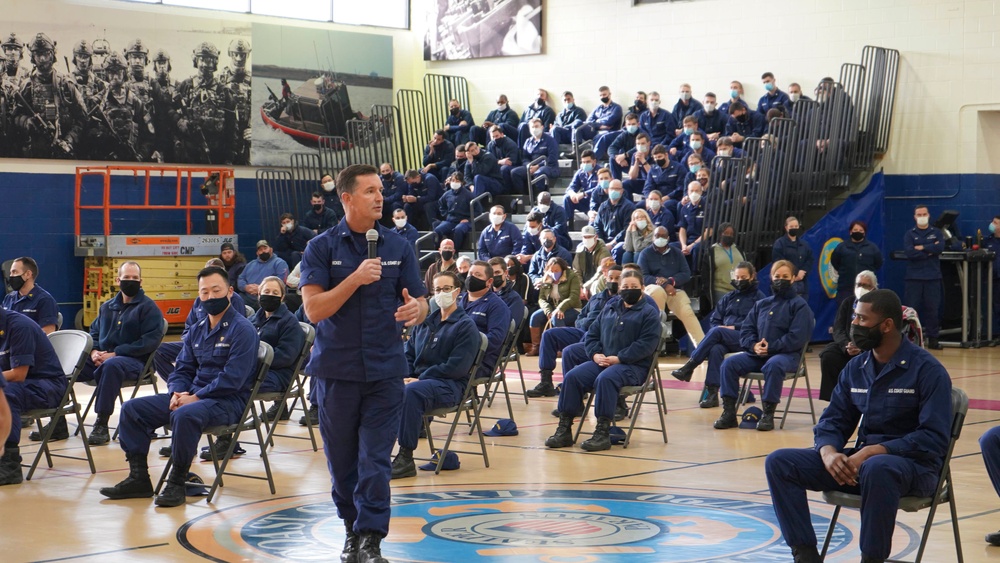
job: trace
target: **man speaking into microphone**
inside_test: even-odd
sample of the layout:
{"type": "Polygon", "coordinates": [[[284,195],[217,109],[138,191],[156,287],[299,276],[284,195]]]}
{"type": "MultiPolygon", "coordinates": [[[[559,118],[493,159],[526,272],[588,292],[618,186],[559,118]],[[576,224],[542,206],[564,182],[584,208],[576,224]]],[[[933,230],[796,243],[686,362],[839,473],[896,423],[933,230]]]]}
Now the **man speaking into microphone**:
{"type": "Polygon", "coordinates": [[[380,542],[388,534],[390,511],[391,452],[398,428],[404,390],[403,377],[408,372],[399,323],[407,327],[422,323],[428,311],[425,292],[413,246],[401,236],[378,224],[383,207],[382,185],[376,168],[366,165],[352,165],[340,171],[335,186],[346,213],[341,223],[311,240],[303,255],[300,284],[306,315],[317,324],[317,337],[305,372],[316,379],[316,394],[321,432],[332,478],[332,497],[347,531],[341,562],[378,563],[387,561],[381,557],[380,542]]]}

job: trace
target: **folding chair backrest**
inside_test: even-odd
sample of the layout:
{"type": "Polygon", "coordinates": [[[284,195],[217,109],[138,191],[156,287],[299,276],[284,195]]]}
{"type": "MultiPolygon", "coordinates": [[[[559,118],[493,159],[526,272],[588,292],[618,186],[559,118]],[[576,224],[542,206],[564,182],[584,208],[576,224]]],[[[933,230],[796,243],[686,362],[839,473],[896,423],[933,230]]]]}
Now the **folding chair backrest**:
{"type": "Polygon", "coordinates": [[[249,305],[245,305],[245,314],[246,318],[250,318],[251,317],[255,314],[255,310],[250,306],[249,305]]]}
{"type": "Polygon", "coordinates": [[[248,403],[252,403],[258,391],[258,389],[266,377],[274,357],[274,351],[270,344],[260,340],[258,348],[257,361],[257,370],[255,375],[251,398],[248,403]]]}
{"type": "Polygon", "coordinates": [[[61,312],[57,312],[56,329],[57,331],[61,329],[63,325],[64,319],[63,315],[61,312]]]}
{"type": "Polygon", "coordinates": [[[516,333],[518,335],[521,333],[524,326],[527,322],[529,317],[529,312],[526,306],[523,311],[522,318],[517,322],[516,333]]]}
{"type": "Polygon", "coordinates": [[[481,341],[480,346],[474,361],[469,371],[470,379],[470,385],[474,387],[481,384],[485,383],[490,380],[492,376],[480,378],[476,378],[476,374],[482,361],[488,346],[488,337],[480,331],[481,341]]]}
{"type": "Polygon", "coordinates": [[[959,439],[969,407],[969,398],[965,391],[959,388],[953,388],[951,392],[953,420],[951,431],[952,446],[959,439]]]}
{"type": "MultiPolygon", "coordinates": [[[[142,380],[148,376],[155,377],[153,362],[154,361],[155,351],[154,353],[150,353],[145,363],[142,371],[139,375],[138,379],[142,380]]],[[[162,345],[169,329],[169,322],[164,318],[162,321],[162,330],[160,343],[157,346],[162,345]]]]}
{"type": "Polygon", "coordinates": [[[505,369],[518,333],[517,330],[518,327],[516,321],[512,319],[510,323],[510,327],[503,343],[501,347],[494,373],[498,374],[502,373],[505,369]]]}
{"type": "MultiPolygon", "coordinates": [[[[800,360],[796,372],[796,377],[801,377],[806,375],[806,357],[807,351],[810,345],[810,339],[808,336],[800,352],[800,360]]],[[[808,334],[811,335],[815,326],[815,319],[810,325],[808,334]]]]}
{"type": "Polygon", "coordinates": [[[93,346],[92,336],[87,332],[75,330],[58,331],[48,334],[48,338],[54,349],[64,373],[69,379],[74,380],[85,364],[89,353],[93,346]]]}
{"type": "Polygon", "coordinates": [[[291,373],[295,374],[299,373],[303,365],[309,357],[316,335],[315,329],[312,325],[303,322],[299,322],[300,327],[305,334],[305,338],[303,348],[294,369],[291,373]]]}

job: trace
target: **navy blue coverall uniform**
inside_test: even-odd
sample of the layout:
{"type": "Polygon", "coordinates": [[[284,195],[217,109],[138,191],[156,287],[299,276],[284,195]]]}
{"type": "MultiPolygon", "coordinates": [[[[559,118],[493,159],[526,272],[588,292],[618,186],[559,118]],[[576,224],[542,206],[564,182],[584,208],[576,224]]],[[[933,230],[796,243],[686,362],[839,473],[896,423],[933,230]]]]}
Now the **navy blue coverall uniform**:
{"type": "Polygon", "coordinates": [[[904,235],[904,251],[908,260],[905,277],[905,290],[903,303],[917,311],[925,335],[929,338],[937,339],[940,331],[939,311],[942,298],[942,277],[939,257],[944,248],[944,235],[937,227],[929,226],[923,230],[915,226],[904,235]],[[916,250],[914,246],[923,246],[923,250],[916,250]]]}
{"type": "Polygon", "coordinates": [[[524,318],[524,314],[526,307],[523,296],[516,290],[516,283],[508,279],[501,288],[495,290],[496,294],[503,300],[510,310],[511,320],[514,320],[519,326],[524,318]]]}
{"type": "Polygon", "coordinates": [[[259,389],[260,393],[285,392],[294,376],[295,365],[302,352],[305,341],[305,334],[294,315],[289,310],[283,302],[269,317],[263,309],[259,309],[254,316],[249,319],[257,330],[260,341],[265,342],[272,346],[274,355],[271,365],[267,374],[259,389]]]}
{"type": "Polygon", "coordinates": [[[521,231],[511,222],[505,221],[500,224],[498,229],[492,225],[488,227],[481,233],[477,246],[478,260],[486,261],[494,257],[503,257],[513,254],[522,247],[522,240],[521,231]]]}
{"type": "Polygon", "coordinates": [[[174,465],[181,468],[189,467],[194,457],[204,429],[210,426],[234,424],[243,412],[250,397],[257,369],[258,337],[255,329],[242,313],[230,305],[214,328],[207,316],[198,322],[188,333],[174,369],[168,379],[168,393],[138,398],[126,402],[122,409],[119,440],[124,453],[147,456],[154,429],[169,424],[171,429],[171,454],[174,465]],[[171,411],[169,407],[172,394],[186,392],[197,396],[199,400],[171,411]]]}
{"type": "Polygon", "coordinates": [[[112,352],[116,355],[106,360],[97,367],[89,357],[78,379],[80,381],[96,380],[94,407],[97,414],[102,417],[108,417],[114,413],[115,405],[125,379],[138,377],[149,355],[155,351],[163,337],[163,316],[153,301],[141,290],[129,303],[124,303],[122,292],[100,306],[98,317],[90,326],[90,333],[93,338],[95,350],[112,352]]]}
{"type": "Polygon", "coordinates": [[[59,360],[47,336],[33,320],[18,312],[0,309],[0,371],[6,371],[22,366],[28,366],[28,372],[24,381],[8,382],[0,374],[0,379],[6,382],[5,394],[12,416],[10,433],[4,437],[6,449],[18,447],[21,431],[21,413],[33,409],[57,407],[66,390],[67,380],[59,360]]]}
{"type": "Polygon", "coordinates": [[[408,186],[402,173],[395,171],[387,175],[380,175],[379,177],[382,184],[383,202],[383,224],[391,225],[391,217],[394,210],[403,208],[402,196],[408,192],[408,186]]]}
{"type": "Polygon", "coordinates": [[[36,284],[27,295],[22,295],[17,291],[12,291],[3,298],[2,308],[21,313],[34,321],[41,327],[58,324],[58,308],[55,299],[45,290],[36,284]]]}
{"type": "Polygon", "coordinates": [[[311,230],[318,234],[328,229],[334,225],[339,221],[336,211],[324,205],[323,209],[318,213],[311,208],[304,213],[301,220],[301,225],[306,228],[311,230]]]}
{"type": "Polygon", "coordinates": [[[631,216],[636,206],[623,195],[616,204],[612,204],[610,199],[601,204],[593,224],[598,238],[606,242],[609,247],[613,247],[618,244],[624,242],[625,232],[631,220],[631,216]]]}
{"type": "Polygon", "coordinates": [[[486,148],[487,152],[489,152],[496,158],[498,162],[506,159],[510,159],[510,164],[500,164],[501,177],[504,184],[508,190],[513,189],[513,184],[511,178],[511,171],[516,167],[520,165],[520,148],[514,140],[506,136],[490,141],[486,148]]]}
{"type": "MultiPolygon", "coordinates": [[[[808,298],[808,273],[813,264],[813,253],[811,247],[799,236],[793,241],[786,235],[780,237],[774,242],[772,250],[772,261],[785,260],[790,262],[800,271],[806,271],[806,276],[800,281],[794,281],[792,286],[798,295],[808,298]]],[[[853,295],[853,278],[851,278],[851,292],[853,295]]]]}
{"type": "Polygon", "coordinates": [[[756,302],[744,321],[740,333],[740,343],[743,353],[724,359],[721,368],[721,393],[723,397],[737,398],[740,389],[739,378],[751,372],[762,372],[765,377],[762,399],[766,402],[777,404],[780,400],[785,373],[796,372],[803,348],[811,335],[814,322],[814,316],[806,301],[797,295],[791,288],[781,293],[765,298],[756,302]],[[753,346],[765,338],[768,344],[768,355],[759,357],[753,351],[753,346]]]}
{"type": "Polygon", "coordinates": [[[573,344],[580,343],[583,339],[592,322],[597,318],[606,303],[615,296],[606,289],[591,297],[583,308],[577,318],[574,327],[552,327],[542,333],[538,357],[539,361],[539,370],[554,370],[556,366],[556,357],[558,352],[573,344]]]}
{"type": "Polygon", "coordinates": [[[291,232],[282,232],[277,235],[273,246],[275,255],[284,260],[287,264],[289,269],[293,268],[298,264],[301,259],[301,255],[309,241],[317,235],[312,230],[300,225],[295,225],[291,232]]]}
{"type": "Polygon", "coordinates": [[[439,217],[438,202],[443,194],[441,183],[435,175],[429,173],[421,176],[421,181],[417,183],[408,183],[406,195],[416,197],[416,202],[403,204],[403,208],[411,222],[415,223],[422,219],[423,225],[429,229],[439,217]]]}
{"type": "MultiPolygon", "coordinates": [[[[483,296],[473,302],[467,293],[462,293],[458,302],[458,306],[464,309],[474,322],[480,332],[487,336],[488,345],[477,372],[477,378],[488,377],[493,373],[500,355],[501,349],[510,327],[511,315],[510,309],[503,299],[491,291],[487,291],[483,296]]],[[[478,350],[478,344],[475,349],[478,350]]]]}
{"type": "Polygon", "coordinates": [[[650,138],[650,144],[652,148],[661,143],[666,147],[673,139],[675,135],[675,131],[678,127],[674,116],[663,108],[659,108],[655,115],[649,110],[644,111],[639,117],[639,125],[640,131],[645,132],[650,138]]]}
{"type": "Polygon", "coordinates": [[[553,248],[549,250],[542,248],[535,252],[529,263],[528,276],[533,285],[539,279],[544,276],[545,269],[549,259],[556,257],[562,258],[568,263],[572,264],[572,254],[560,245],[556,244],[553,248]]]}
{"type": "Polygon", "coordinates": [[[543,215],[542,224],[543,228],[552,230],[556,236],[558,245],[572,253],[573,245],[567,225],[568,221],[564,208],[551,204],[548,209],[543,212],[537,205],[532,208],[529,213],[537,211],[543,215]]]}
{"type": "Polygon", "coordinates": [[[464,171],[464,178],[466,182],[474,184],[473,196],[478,197],[485,193],[489,193],[495,196],[507,193],[507,187],[503,184],[500,167],[495,156],[487,151],[481,150],[475,158],[467,158],[464,171]]]}
{"type": "Polygon", "coordinates": [[[564,195],[563,205],[567,221],[567,228],[571,227],[575,212],[587,213],[590,208],[591,196],[592,192],[596,189],[598,180],[596,170],[589,172],[578,170],[571,181],[564,195]],[[572,194],[581,194],[582,196],[578,203],[573,203],[569,196],[572,194]]]}
{"type": "Polygon", "coordinates": [[[676,216],[678,212],[678,206],[686,190],[683,181],[688,171],[684,165],[667,158],[665,166],[653,165],[648,172],[642,194],[644,199],[648,197],[651,191],[655,190],[659,191],[662,197],[662,207],[676,216]]]}
{"type": "Polygon", "coordinates": [[[565,107],[557,116],[550,131],[553,136],[560,145],[572,144],[573,139],[573,135],[576,128],[583,124],[587,117],[587,112],[574,104],[572,107],[565,107]]]}
{"type": "Polygon", "coordinates": [[[530,121],[536,118],[540,119],[542,123],[543,131],[550,132],[550,126],[555,122],[556,116],[555,111],[546,104],[538,107],[537,102],[529,106],[522,112],[521,121],[518,127],[517,140],[519,145],[523,146],[530,136],[530,121]]]}
{"type": "Polygon", "coordinates": [[[862,271],[869,270],[876,273],[881,267],[883,263],[883,257],[881,251],[877,245],[866,239],[858,242],[848,239],[838,245],[833,251],[830,257],[830,264],[838,271],[837,300],[838,304],[846,299],[854,299],[854,288],[857,275],[862,271]]]}
{"type": "MultiPolygon", "coordinates": [[[[399,327],[394,316],[402,301],[402,289],[407,289],[411,297],[418,298],[427,294],[412,245],[378,224],[373,227],[379,231],[378,254],[382,264],[382,275],[379,281],[359,288],[349,297],[335,314],[317,323],[317,336],[305,373],[316,379],[315,398],[319,408],[320,428],[332,478],[332,496],[340,517],[358,533],[369,531],[387,535],[390,516],[391,453],[398,429],[403,396],[403,374],[409,373],[399,327]]],[[[310,243],[303,259],[300,286],[315,285],[325,291],[335,287],[356,271],[361,262],[367,259],[366,233],[352,233],[345,220],[310,243]]]]}
{"type": "MultiPolygon", "coordinates": [[[[498,108],[493,110],[488,113],[484,123],[488,122],[500,127],[506,136],[517,137],[517,128],[520,121],[518,114],[508,105],[504,110],[498,108]]],[[[490,139],[488,130],[484,126],[474,125],[470,128],[470,140],[474,141],[481,146],[487,145],[490,139]]]]}
{"type": "Polygon", "coordinates": [[[413,225],[408,222],[402,229],[393,226],[391,230],[405,239],[411,244],[415,244],[420,235],[418,230],[413,225]]]}
{"type": "MultiPolygon", "coordinates": [[[[617,102],[611,102],[607,105],[600,104],[593,110],[587,120],[573,131],[573,142],[578,143],[595,138],[598,135],[604,135],[621,129],[624,115],[622,107],[617,102]]],[[[599,154],[595,147],[595,151],[600,161],[604,156],[606,159],[606,154],[599,154]]]]}
{"type": "Polygon", "coordinates": [[[558,145],[551,135],[544,133],[537,140],[533,135],[522,144],[522,152],[521,165],[511,170],[510,176],[514,193],[527,194],[529,180],[528,165],[537,158],[544,157],[544,161],[539,164],[534,174],[530,174],[531,180],[544,174],[546,187],[550,185],[554,180],[560,176],[560,171],[558,165],[558,145]]]}
{"type": "Polygon", "coordinates": [[[944,367],[928,352],[903,339],[899,348],[887,364],[879,367],[872,352],[864,352],[852,359],[841,374],[830,403],[814,429],[815,447],[806,449],[780,449],[769,455],[765,463],[765,470],[776,514],[785,542],[790,546],[816,545],[817,541],[810,516],[806,490],[822,491],[835,490],[862,495],[860,542],[862,554],[879,561],[889,557],[900,496],[931,496],[948,447],[952,417],[950,377],[944,367]],[[862,417],[858,446],[883,445],[889,453],[870,457],[861,464],[856,485],[839,485],[825,467],[819,451],[829,444],[849,457],[856,449],[846,447],[862,417]]]}
{"type": "Polygon", "coordinates": [[[447,177],[445,173],[448,168],[455,161],[455,145],[446,139],[438,145],[427,145],[424,150],[423,166],[435,165],[428,172],[436,177],[440,182],[444,182],[447,177]]]}
{"type": "Polygon", "coordinates": [[[588,361],[573,367],[564,377],[558,403],[558,412],[574,417],[582,415],[584,393],[594,391],[594,412],[598,418],[613,419],[620,389],[624,386],[639,385],[645,380],[654,354],[659,344],[661,332],[660,317],[655,308],[647,307],[645,301],[652,301],[644,294],[635,305],[628,308],[619,296],[609,300],[596,319],[591,323],[584,340],[588,361]],[[604,368],[591,359],[597,354],[618,357],[620,363],[604,368]]]}
{"type": "Polygon", "coordinates": [[[401,448],[413,450],[417,447],[419,433],[425,412],[433,409],[449,407],[459,404],[468,383],[470,370],[480,347],[480,335],[475,323],[460,305],[442,322],[440,309],[430,312],[424,322],[414,328],[410,340],[405,343],[405,353],[409,368],[408,375],[420,379],[405,386],[401,416],[399,420],[398,439],[401,448]]]}
{"type": "Polygon", "coordinates": [[[449,188],[441,197],[438,204],[440,216],[444,218],[434,226],[434,231],[437,235],[438,245],[445,237],[453,240],[456,249],[464,248],[465,238],[471,229],[471,223],[472,217],[470,207],[473,197],[466,185],[456,189],[449,188]]]}
{"type": "Polygon", "coordinates": [[[721,298],[709,318],[710,329],[691,355],[689,361],[695,367],[708,359],[705,382],[706,386],[720,387],[721,367],[727,353],[741,352],[740,338],[742,327],[754,305],[765,297],[755,284],[745,291],[733,290],[721,298]]]}
{"type": "Polygon", "coordinates": [[[471,113],[465,109],[461,109],[455,114],[449,114],[446,120],[445,130],[449,141],[455,145],[466,144],[470,139],[470,129],[475,123],[471,113]],[[459,125],[464,121],[466,125],[459,125]]]}
{"type": "MultiPolygon", "coordinates": [[[[185,326],[179,341],[162,343],[154,353],[153,365],[155,370],[163,380],[167,381],[170,374],[173,370],[174,364],[183,346],[183,342],[193,326],[206,317],[203,303],[200,298],[196,298],[185,321],[185,326]]],[[[231,305],[237,313],[246,313],[245,303],[239,293],[234,291],[230,298],[231,305]]]]}

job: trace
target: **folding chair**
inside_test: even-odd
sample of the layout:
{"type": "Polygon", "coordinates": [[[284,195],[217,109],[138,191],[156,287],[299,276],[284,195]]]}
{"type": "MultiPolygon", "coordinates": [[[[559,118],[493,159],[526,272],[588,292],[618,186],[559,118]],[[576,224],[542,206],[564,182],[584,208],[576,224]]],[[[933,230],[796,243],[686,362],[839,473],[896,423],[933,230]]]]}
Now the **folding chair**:
{"type": "Polygon", "coordinates": [[[48,334],[49,339],[58,357],[68,381],[66,390],[58,406],[54,408],[35,409],[22,413],[22,417],[32,419],[37,425],[38,431],[42,438],[37,452],[26,476],[27,481],[31,479],[43,454],[44,454],[49,468],[53,468],[52,457],[58,457],[88,461],[92,474],[97,473],[85,431],[80,407],[75,394],[74,385],[87,360],[89,352],[93,347],[93,340],[88,332],[73,330],[64,330],[48,334]],[[56,426],[53,421],[71,414],[75,415],[85,450],[86,456],[81,457],[52,453],[49,448],[49,442],[56,426]],[[48,426],[42,426],[42,419],[50,419],[48,426]]]}
{"type": "MultiPolygon", "coordinates": [[[[949,445],[937,481],[934,497],[921,497],[905,496],[900,499],[899,509],[909,512],[917,512],[925,508],[929,508],[916,558],[912,563],[921,563],[937,507],[943,503],[949,503],[952,525],[958,563],[964,562],[959,530],[957,510],[954,494],[955,484],[951,478],[950,463],[955,445],[960,437],[968,409],[969,399],[966,393],[961,389],[953,387],[951,394],[953,414],[949,445]]],[[[860,509],[862,496],[835,491],[826,491],[822,493],[823,501],[835,506],[820,556],[825,560],[828,549],[841,509],[845,507],[860,509]]],[[[887,562],[908,563],[902,560],[886,559],[887,562]]]]}
{"type": "MultiPolygon", "coordinates": [[[[134,399],[137,395],[141,387],[145,385],[152,385],[154,394],[158,394],[158,380],[153,363],[155,352],[150,353],[142,369],[135,379],[127,379],[122,382],[122,389],[129,387],[133,389],[128,400],[134,399]]],[[[96,399],[96,393],[91,395],[90,399],[83,414],[83,419],[86,419],[96,399]]],[[[168,321],[164,319],[161,339],[157,346],[158,347],[163,343],[169,326],[168,321]]],[[[125,401],[123,394],[119,390],[118,397],[118,401],[119,407],[123,405],[125,401]]],[[[119,433],[117,426],[111,440],[116,440],[119,433]]],[[[86,384],[96,386],[96,382],[92,381],[86,384]]]]}
{"type": "MultiPolygon", "coordinates": [[[[817,423],[806,362],[806,350],[809,345],[808,340],[801,350],[799,363],[795,372],[786,372],[784,381],[792,380],[792,385],[789,393],[785,401],[784,409],[780,417],[781,421],[779,429],[783,429],[788,414],[811,414],[813,426],[817,423]],[[804,379],[809,405],[809,411],[790,411],[790,405],[794,397],[794,392],[799,378],[804,379]]],[[[759,394],[763,395],[763,384],[765,377],[762,372],[751,372],[743,376],[744,381],[738,396],[737,405],[743,405],[749,396],[752,382],[756,380],[759,394]]]]}
{"type": "Polygon", "coordinates": [[[56,329],[57,331],[61,330],[64,320],[64,318],[61,312],[57,312],[56,329]]]}
{"type": "Polygon", "coordinates": [[[287,388],[282,392],[261,393],[257,395],[258,405],[262,414],[265,410],[264,401],[275,401],[279,404],[277,415],[273,422],[268,423],[266,416],[262,417],[264,426],[267,430],[267,444],[273,447],[273,435],[295,439],[311,440],[314,452],[319,450],[311,426],[309,428],[309,437],[298,436],[285,434],[276,434],[277,423],[281,420],[288,399],[294,396],[296,401],[302,400],[304,405],[304,397],[301,380],[299,376],[301,367],[309,356],[316,334],[315,328],[307,323],[299,322],[300,326],[305,335],[304,345],[293,371],[293,376],[287,388]]]}
{"type": "Polygon", "coordinates": [[[431,461],[437,463],[435,474],[439,474],[447,453],[450,451],[483,456],[485,465],[488,469],[489,463],[483,431],[478,413],[481,409],[479,397],[477,390],[480,385],[485,385],[493,378],[489,377],[476,378],[476,374],[488,345],[487,336],[481,333],[481,342],[478,352],[469,372],[470,376],[461,400],[454,406],[430,410],[424,413],[423,422],[432,458],[426,458],[422,461],[431,461]],[[471,417],[470,423],[477,433],[481,448],[481,452],[457,450],[450,449],[459,421],[463,413],[471,417]],[[454,414],[444,446],[439,450],[435,449],[430,425],[435,417],[443,417],[454,414]],[[437,460],[433,459],[434,452],[438,452],[437,460]]]}
{"type": "MultiPolygon", "coordinates": [[[[659,382],[656,376],[659,354],[663,349],[669,337],[669,330],[665,324],[661,324],[661,336],[660,341],[652,356],[652,363],[642,384],[635,386],[623,386],[619,391],[619,396],[626,399],[632,396],[632,403],[630,407],[630,422],[623,446],[628,448],[633,430],[647,430],[661,433],[665,444],[668,443],[668,438],[664,418],[666,407],[661,395],[656,389],[659,382]],[[647,392],[653,392],[657,408],[657,416],[659,420],[659,428],[636,426],[639,412],[644,402],[647,392]]],[[[574,435],[574,442],[578,442],[584,422],[592,407],[594,392],[590,392],[583,412],[574,435]]]]}
{"type": "MultiPolygon", "coordinates": [[[[498,417],[483,417],[481,413],[484,406],[492,406],[493,401],[498,391],[502,387],[508,411],[509,418],[513,420],[514,416],[510,399],[510,395],[505,378],[505,370],[510,358],[510,352],[514,344],[516,337],[517,324],[515,320],[511,320],[509,330],[501,347],[498,362],[493,374],[487,383],[484,392],[483,398],[479,403],[477,415],[481,418],[498,419],[498,417]]],[[[473,430],[471,427],[469,432],[470,436],[473,430]]]]}
{"type": "MultiPolygon", "coordinates": [[[[518,395],[522,396],[526,405],[528,404],[528,397],[525,392],[526,387],[522,368],[520,360],[520,355],[517,350],[517,341],[528,319],[528,312],[526,307],[525,309],[522,318],[516,327],[510,341],[510,346],[508,352],[502,355],[500,362],[501,368],[501,377],[504,381],[504,390],[507,400],[509,411],[511,407],[509,395],[518,395]],[[506,369],[512,359],[517,366],[522,392],[509,392],[505,381],[506,369]]],[[[494,387],[492,394],[488,395],[489,398],[487,406],[492,407],[497,391],[498,387],[494,387]]],[[[514,419],[512,413],[510,418],[514,419]]]]}
{"type": "MultiPolygon", "coordinates": [[[[267,374],[274,357],[273,348],[265,342],[260,342],[258,349],[258,365],[250,397],[244,410],[237,422],[233,424],[213,426],[203,429],[203,435],[207,436],[213,463],[217,472],[207,496],[207,503],[211,502],[218,487],[223,486],[223,478],[238,442],[241,432],[248,430],[255,430],[266,476],[244,474],[229,472],[230,476],[267,481],[272,495],[276,493],[274,482],[266,450],[267,443],[261,430],[262,426],[261,417],[256,410],[256,403],[258,390],[267,374]],[[215,438],[232,435],[230,443],[220,463],[216,455],[215,438]]],[[[173,463],[172,456],[166,464],[155,489],[158,495],[173,463]]],[[[186,485],[205,485],[202,483],[185,482],[186,485]]]]}
{"type": "Polygon", "coordinates": [[[245,305],[245,317],[248,318],[252,317],[256,312],[251,306],[247,305],[245,305]]]}

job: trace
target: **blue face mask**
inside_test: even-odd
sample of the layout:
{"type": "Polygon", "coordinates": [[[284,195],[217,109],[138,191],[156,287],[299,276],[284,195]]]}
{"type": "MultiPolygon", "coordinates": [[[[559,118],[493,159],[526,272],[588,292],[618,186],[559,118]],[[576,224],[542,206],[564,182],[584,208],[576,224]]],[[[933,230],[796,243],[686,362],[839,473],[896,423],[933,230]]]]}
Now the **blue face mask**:
{"type": "Polygon", "coordinates": [[[737,99],[739,96],[739,91],[736,89],[732,89],[730,93],[732,99],[737,99]]]}
{"type": "Polygon", "coordinates": [[[609,197],[611,201],[618,201],[622,196],[622,191],[620,190],[613,190],[609,191],[609,197]]]}
{"type": "Polygon", "coordinates": [[[694,131],[694,129],[689,127],[684,127],[683,129],[683,133],[686,135],[691,135],[694,131]]]}
{"type": "Polygon", "coordinates": [[[584,173],[590,173],[593,169],[594,165],[590,163],[586,163],[582,164],[581,169],[584,173]]]}
{"type": "Polygon", "coordinates": [[[638,130],[638,126],[632,125],[630,125],[626,127],[627,132],[630,134],[635,134],[638,130]]]}
{"type": "Polygon", "coordinates": [[[996,232],[996,226],[994,223],[990,223],[990,224],[988,227],[988,231],[993,234],[997,233],[996,232]]]}
{"type": "Polygon", "coordinates": [[[692,173],[696,173],[702,168],[702,164],[694,164],[690,166],[690,170],[692,173]]]}
{"type": "Polygon", "coordinates": [[[610,182],[610,180],[601,180],[597,183],[600,188],[605,190],[609,188],[610,182]]]}
{"type": "Polygon", "coordinates": [[[771,92],[775,90],[775,86],[774,83],[768,83],[764,84],[765,91],[771,92]]]}

